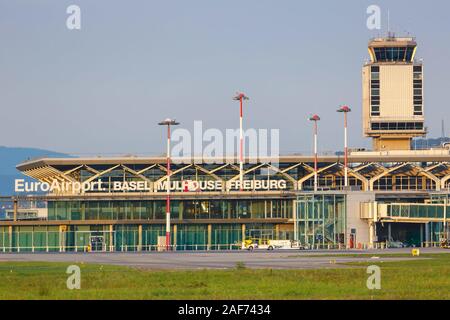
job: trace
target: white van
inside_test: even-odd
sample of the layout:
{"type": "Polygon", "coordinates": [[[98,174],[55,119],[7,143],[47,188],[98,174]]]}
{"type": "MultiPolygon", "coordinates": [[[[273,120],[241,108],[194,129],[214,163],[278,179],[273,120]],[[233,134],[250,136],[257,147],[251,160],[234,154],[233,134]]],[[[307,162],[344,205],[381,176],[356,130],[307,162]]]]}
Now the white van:
{"type": "Polygon", "coordinates": [[[269,240],[267,245],[267,249],[270,250],[278,249],[282,250],[289,249],[295,249],[299,250],[310,249],[306,246],[302,245],[299,241],[291,240],[269,240]]]}
{"type": "Polygon", "coordinates": [[[277,249],[281,250],[294,249],[300,250],[305,249],[309,249],[302,245],[297,241],[291,240],[271,240],[263,241],[247,240],[241,244],[241,249],[245,249],[251,251],[255,249],[264,250],[273,250],[277,249]]]}

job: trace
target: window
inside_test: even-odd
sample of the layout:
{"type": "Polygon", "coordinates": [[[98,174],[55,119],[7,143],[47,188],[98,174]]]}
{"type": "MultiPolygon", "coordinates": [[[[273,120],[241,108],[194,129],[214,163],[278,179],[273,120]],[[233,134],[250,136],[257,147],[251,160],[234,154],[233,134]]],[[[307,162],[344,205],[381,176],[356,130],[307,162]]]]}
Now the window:
{"type": "Polygon", "coordinates": [[[413,55],[415,47],[407,47],[405,60],[408,61],[412,61],[413,57],[413,55]]]}
{"type": "Polygon", "coordinates": [[[371,69],[372,72],[371,75],[371,116],[380,116],[380,89],[379,70],[380,70],[379,66],[372,66],[371,69]]]}
{"type": "Polygon", "coordinates": [[[375,56],[377,61],[397,61],[399,62],[412,61],[414,49],[414,47],[407,46],[405,47],[390,47],[374,48],[374,50],[375,56]]]}
{"type": "Polygon", "coordinates": [[[405,130],[422,130],[424,129],[423,124],[423,122],[372,122],[371,125],[371,129],[375,131],[381,130],[384,131],[405,130]]]}
{"type": "Polygon", "coordinates": [[[423,115],[423,113],[422,106],[420,105],[414,105],[414,115],[419,116],[423,115]]]}
{"type": "Polygon", "coordinates": [[[405,130],[406,128],[406,123],[398,123],[397,128],[394,127],[393,130],[397,129],[398,130],[405,130]]]}
{"type": "Polygon", "coordinates": [[[379,106],[373,106],[372,104],[371,111],[371,116],[380,116],[379,106]]]}

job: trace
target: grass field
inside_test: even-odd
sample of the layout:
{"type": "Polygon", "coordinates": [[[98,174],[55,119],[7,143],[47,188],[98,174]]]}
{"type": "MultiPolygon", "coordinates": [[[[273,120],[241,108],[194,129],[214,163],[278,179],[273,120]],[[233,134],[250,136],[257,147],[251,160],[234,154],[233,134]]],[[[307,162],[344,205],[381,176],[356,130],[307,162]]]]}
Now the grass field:
{"type": "Polygon", "coordinates": [[[422,255],[423,259],[397,262],[384,262],[375,260],[369,263],[352,263],[350,268],[309,270],[260,270],[248,269],[241,263],[232,270],[168,271],[153,271],[122,267],[79,264],[81,271],[81,290],[68,290],[66,286],[67,275],[65,271],[69,263],[46,263],[6,262],[0,263],[0,299],[450,299],[450,254],[422,255]],[[371,264],[375,264],[381,267],[381,290],[368,290],[366,286],[367,276],[366,267],[371,264]]]}

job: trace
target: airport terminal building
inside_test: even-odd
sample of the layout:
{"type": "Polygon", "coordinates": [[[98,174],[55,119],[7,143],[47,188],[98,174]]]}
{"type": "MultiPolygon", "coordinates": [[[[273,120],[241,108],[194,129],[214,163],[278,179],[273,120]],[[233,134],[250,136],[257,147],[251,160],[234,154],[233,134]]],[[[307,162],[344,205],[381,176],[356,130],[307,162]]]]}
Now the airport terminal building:
{"type": "MultiPolygon", "coordinates": [[[[443,235],[447,209],[450,178],[449,150],[409,151],[385,153],[365,152],[350,155],[349,188],[344,188],[342,159],[336,156],[320,157],[318,173],[319,179],[319,191],[313,192],[313,159],[309,157],[290,156],[281,158],[278,169],[267,163],[246,164],[244,178],[251,190],[227,190],[227,182],[234,181],[239,177],[239,169],[234,163],[216,164],[172,164],[171,187],[171,219],[172,245],[179,249],[227,249],[247,238],[270,239],[294,239],[306,244],[325,248],[371,246],[391,240],[418,246],[438,241],[443,235]],[[204,185],[195,190],[182,189],[192,181],[202,181],[204,185]],[[206,190],[209,186],[222,186],[221,190],[206,190]],[[256,189],[255,184],[265,188],[256,189]]],[[[17,166],[23,173],[40,181],[59,181],[68,184],[76,181],[101,183],[100,189],[75,193],[69,191],[44,195],[31,195],[13,198],[16,204],[10,212],[11,220],[0,222],[0,248],[7,251],[9,247],[24,251],[48,250],[52,251],[85,250],[88,245],[97,250],[116,251],[157,250],[158,236],[163,236],[165,231],[165,184],[161,183],[166,179],[165,158],[124,157],[120,158],[88,158],[44,159],[27,162],[17,166]],[[124,190],[123,186],[131,186],[143,181],[142,186],[153,186],[151,191],[124,190]],[[38,210],[47,211],[40,218],[38,210]],[[39,210],[39,203],[45,203],[39,210]]]]}
{"type": "Polygon", "coordinates": [[[450,188],[450,151],[444,147],[431,150],[410,150],[412,138],[425,135],[423,103],[423,64],[415,61],[416,42],[411,38],[390,37],[372,40],[369,44],[370,60],[363,68],[363,133],[374,140],[373,151],[354,151],[349,153],[347,166],[348,186],[344,181],[346,167],[342,155],[320,155],[316,167],[314,156],[288,155],[275,159],[246,159],[242,172],[236,159],[194,159],[173,163],[169,172],[165,157],[57,158],[36,159],[19,164],[16,169],[34,180],[17,180],[15,188],[24,192],[1,200],[7,204],[6,220],[0,221],[0,252],[135,251],[148,251],[161,249],[160,238],[166,234],[166,190],[171,189],[171,249],[176,250],[215,250],[236,249],[244,239],[291,239],[314,248],[373,248],[388,244],[419,246],[437,245],[446,235],[450,188]],[[317,190],[314,190],[314,176],[318,176],[317,190]],[[166,182],[170,171],[170,185],[166,182]]]}

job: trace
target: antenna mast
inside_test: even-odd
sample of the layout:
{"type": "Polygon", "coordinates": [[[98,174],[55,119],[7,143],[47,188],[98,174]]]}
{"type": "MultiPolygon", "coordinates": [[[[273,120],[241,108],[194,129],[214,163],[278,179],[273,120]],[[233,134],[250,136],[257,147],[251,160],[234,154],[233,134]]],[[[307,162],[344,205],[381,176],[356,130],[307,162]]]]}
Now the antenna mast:
{"type": "Polygon", "coordinates": [[[390,11],[388,8],[388,25],[387,29],[388,33],[388,36],[390,36],[390,11]]]}

